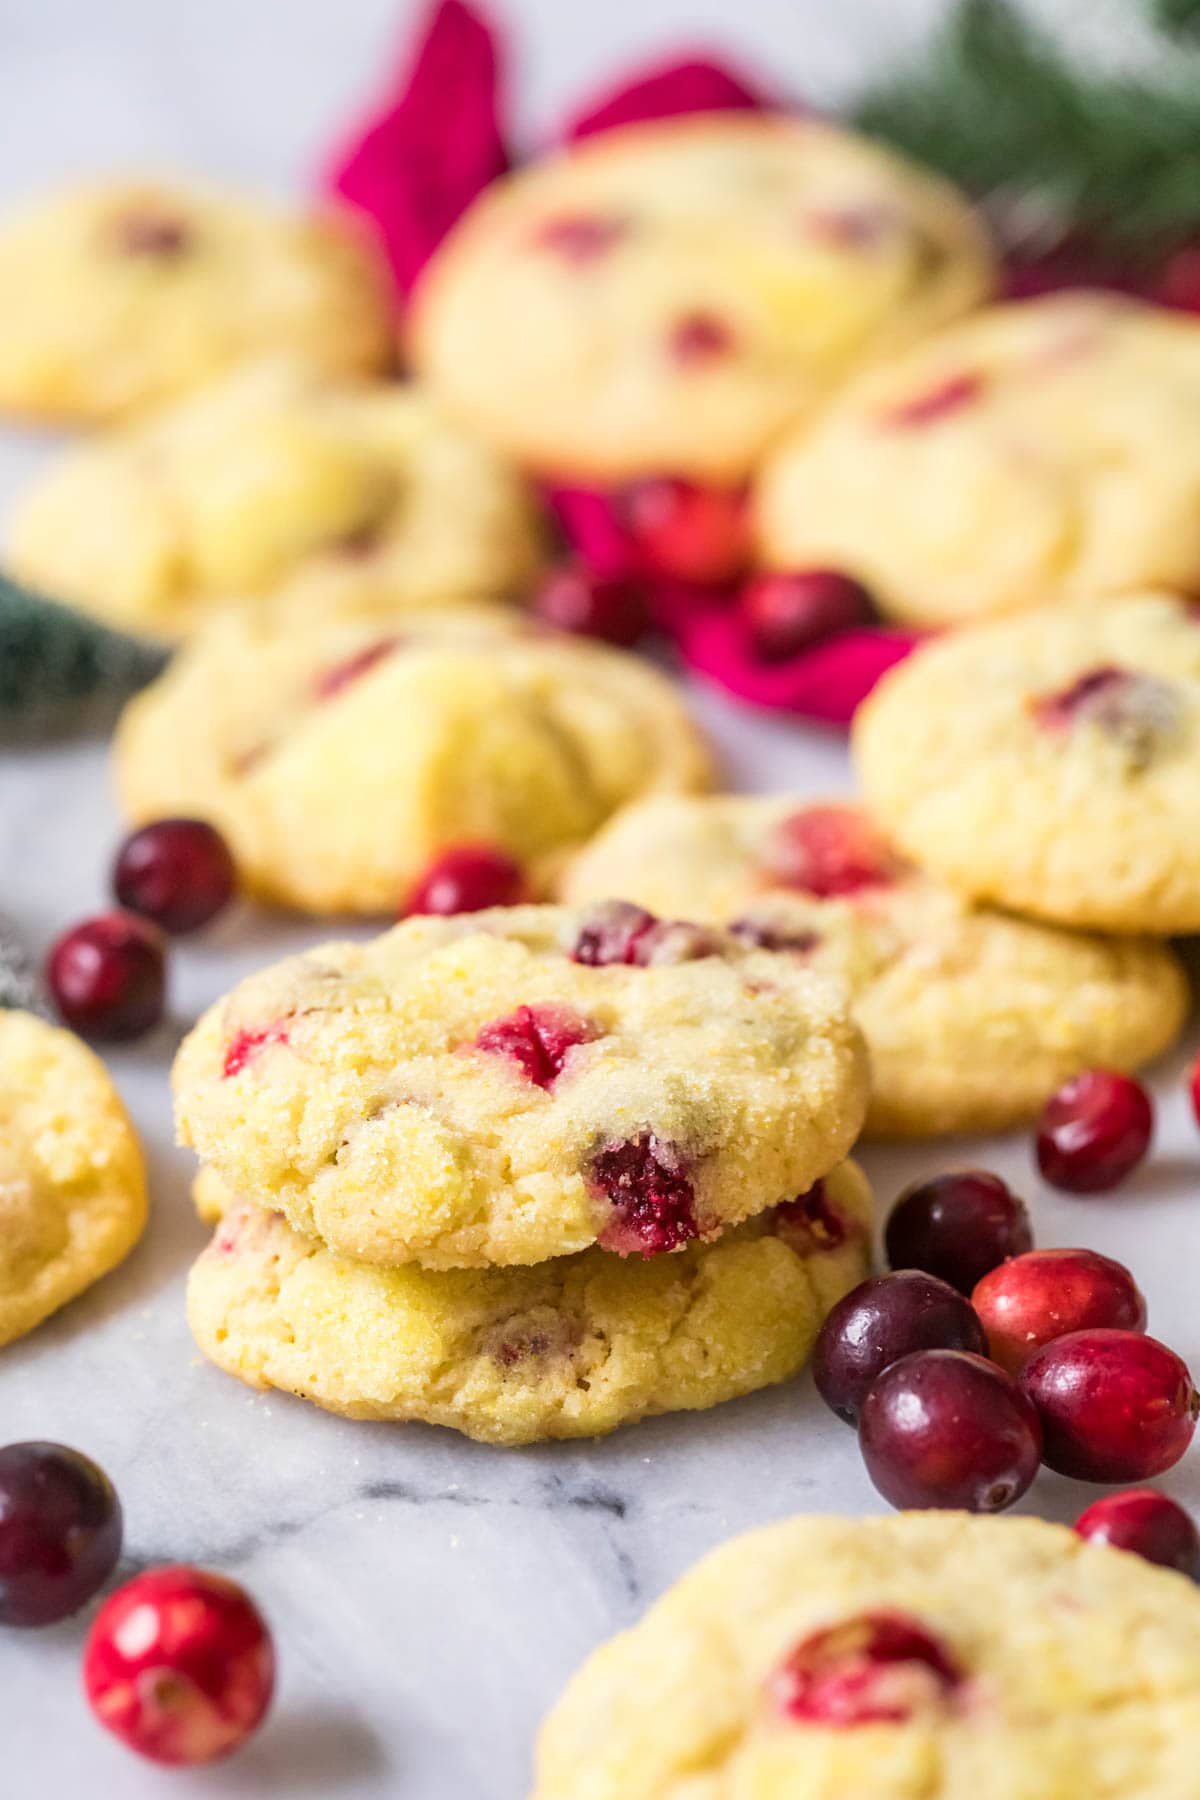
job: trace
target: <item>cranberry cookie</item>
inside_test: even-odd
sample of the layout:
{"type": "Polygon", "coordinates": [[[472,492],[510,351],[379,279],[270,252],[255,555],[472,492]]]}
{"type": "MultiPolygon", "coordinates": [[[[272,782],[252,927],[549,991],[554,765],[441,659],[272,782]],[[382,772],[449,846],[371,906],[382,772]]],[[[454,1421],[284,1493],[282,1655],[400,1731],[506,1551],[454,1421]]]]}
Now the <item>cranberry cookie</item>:
{"type": "Polygon", "coordinates": [[[935,625],[1027,608],[1056,598],[1091,599],[1157,584],[1192,591],[1200,584],[1200,320],[1110,296],[1076,294],[994,308],[940,333],[857,381],[811,429],[784,440],[761,475],[757,509],[764,553],[779,567],[835,566],[867,584],[884,612],[902,620],[935,625]]]}
{"type": "Polygon", "coordinates": [[[1187,1579],[1043,1521],[930,1512],[860,1520],[796,1518],[738,1538],[705,1558],[631,1630],[601,1648],[573,1680],[542,1731],[533,1800],[884,1800],[1193,1800],[1200,1752],[1200,1595],[1187,1579]]]}
{"type": "MultiPolygon", "coordinates": [[[[851,1163],[840,1165],[805,1196],[736,1227],[711,1244],[693,1243],[678,1256],[620,1261],[597,1248],[525,1268],[429,1271],[413,1265],[385,1270],[349,1260],[296,1233],[281,1216],[235,1201],[189,1278],[188,1312],[197,1343],[211,1361],[253,1387],[284,1389],[351,1418],[439,1423],[484,1441],[506,1444],[598,1435],[653,1413],[701,1409],[789,1378],[807,1361],[825,1313],[868,1273],[872,1216],[869,1190],[851,1163]]],[[[206,1210],[215,1203],[210,1177],[206,1210]]]]}
{"type": "Polygon", "coordinates": [[[542,471],[607,482],[661,469],[719,483],[741,481],[780,429],[810,414],[864,358],[907,343],[987,297],[993,262],[978,222],[954,189],[878,147],[817,119],[709,114],[612,130],[493,184],[458,225],[425,273],[417,295],[412,347],[417,365],[459,414],[492,440],[542,471]]]}
{"type": "Polygon", "coordinates": [[[1139,595],[1089,607],[1053,608],[975,626],[930,645],[888,675],[857,715],[853,742],[868,804],[901,848],[966,894],[1066,925],[1167,935],[1200,931],[1200,611],[1190,602],[1162,595],[1139,595]]]}
{"type": "Polygon", "coordinates": [[[369,944],[332,944],[254,976],[206,1014],[179,1051],[174,1074],[179,1132],[241,1197],[284,1213],[292,1225],[343,1255],[388,1266],[415,1260],[435,1268],[535,1263],[599,1244],[619,1256],[667,1253],[804,1193],[846,1155],[858,1135],[866,1105],[867,1057],[838,984],[709,928],[662,922],[633,941],[614,928],[610,913],[530,906],[445,919],[412,918],[369,944]]]}
{"type": "Polygon", "coordinates": [[[900,858],[857,806],[836,803],[814,806],[785,798],[722,796],[652,800],[622,811],[582,852],[565,875],[563,897],[575,905],[614,893],[667,916],[687,908],[695,918],[726,924],[742,941],[780,950],[846,982],[872,1057],[872,1093],[867,1130],[881,1136],[995,1130],[1032,1118],[1067,1077],[1098,1064],[1129,1071],[1166,1049],[1181,1029],[1189,1006],[1184,971],[1167,947],[1147,940],[1115,940],[1061,931],[979,906],[900,858]]]}

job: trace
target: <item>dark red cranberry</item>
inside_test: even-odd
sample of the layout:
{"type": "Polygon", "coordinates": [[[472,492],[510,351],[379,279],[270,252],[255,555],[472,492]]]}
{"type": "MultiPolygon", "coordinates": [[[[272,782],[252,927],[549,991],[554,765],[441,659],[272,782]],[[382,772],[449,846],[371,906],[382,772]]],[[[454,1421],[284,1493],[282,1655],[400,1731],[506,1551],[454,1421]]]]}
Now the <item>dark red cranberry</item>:
{"type": "Polygon", "coordinates": [[[891,1364],[875,1379],[862,1402],[858,1437],[867,1470],[876,1488],[897,1508],[957,1508],[984,1513],[1000,1511],[1014,1503],[1029,1487],[1039,1466],[1043,1438],[1036,1409],[1011,1376],[979,1355],[948,1349],[917,1351],[891,1364]]]}
{"type": "Polygon", "coordinates": [[[838,633],[869,623],[875,614],[868,590],[851,577],[833,569],[817,569],[757,576],[742,591],[739,604],[756,656],[765,663],[783,662],[838,633]]]}
{"type": "Polygon", "coordinates": [[[1075,1530],[1083,1539],[1133,1553],[1152,1563],[1175,1570],[1194,1580],[1200,1580],[1200,1533],[1190,1515],[1175,1501],[1155,1489],[1139,1488],[1105,1496],[1086,1509],[1075,1524],[1075,1530]]]}
{"type": "Polygon", "coordinates": [[[1013,1257],[985,1275],[975,1288],[971,1299],[987,1334],[989,1356],[1015,1375],[1035,1351],[1054,1339],[1088,1327],[1109,1327],[1141,1332],[1146,1328],[1146,1304],[1130,1272],[1119,1262],[1087,1249],[1058,1248],[1032,1251],[1013,1257]]]}
{"type": "Polygon", "coordinates": [[[580,213],[560,216],[546,221],[538,230],[537,241],[540,246],[553,252],[571,265],[584,266],[601,258],[625,236],[629,228],[628,221],[619,217],[580,213]]]}
{"type": "Polygon", "coordinates": [[[1033,1238],[1027,1209],[1000,1178],[986,1171],[969,1169],[948,1172],[907,1188],[893,1207],[885,1228],[885,1250],[891,1268],[916,1268],[938,1276],[968,1297],[985,1274],[1008,1258],[1032,1249],[1033,1238]]]}
{"type": "Polygon", "coordinates": [[[1143,1087],[1132,1078],[1107,1070],[1092,1070],[1070,1079],[1048,1102],[1042,1114],[1036,1144],[1038,1165],[1045,1180],[1068,1192],[1085,1194],[1107,1191],[1125,1179],[1145,1156],[1153,1134],[1154,1117],[1151,1099],[1143,1087]]]}
{"type": "Polygon", "coordinates": [[[504,853],[488,845],[467,844],[446,850],[426,870],[415,886],[404,910],[407,915],[451,915],[478,911],[493,907],[514,905],[523,895],[523,877],[520,865],[504,853]]]}
{"type": "Polygon", "coordinates": [[[621,646],[632,646],[646,633],[651,619],[644,591],[632,582],[595,575],[581,564],[570,563],[548,573],[533,601],[533,611],[545,624],[570,633],[597,638],[621,646]]]}
{"type": "Polygon", "coordinates": [[[51,1624],[77,1611],[99,1590],[116,1565],[122,1542],[122,1513],[117,1496],[105,1473],[87,1456],[59,1444],[35,1441],[10,1444],[0,1449],[0,1625],[31,1627],[51,1624]]]}
{"type": "Polygon", "coordinates": [[[198,1568],[175,1566],[151,1570],[122,1586],[102,1607],[87,1638],[83,1670],[86,1695],[97,1720],[137,1753],[164,1765],[187,1765],[208,1762],[231,1753],[258,1727],[270,1702],[274,1681],[274,1652],[268,1628],[248,1595],[232,1581],[198,1568]]]}
{"type": "Polygon", "coordinates": [[[843,897],[893,883],[899,871],[898,859],[863,813],[854,806],[811,806],[784,818],[775,828],[765,855],[765,872],[772,881],[819,898],[843,897]]]}
{"type": "Polygon", "coordinates": [[[1077,1479],[1118,1483],[1143,1481],[1164,1472],[1178,1461],[1192,1440],[1200,1401],[1183,1360],[1155,1338],[1125,1330],[1088,1328],[1054,1340],[1032,1355],[1021,1375],[1022,1386],[1039,1411],[1044,1435],[1044,1460],[1051,1469],[1077,1479]]]}
{"type": "Polygon", "coordinates": [[[229,1078],[239,1074],[254,1061],[260,1052],[270,1044],[284,1044],[288,1042],[288,1029],[286,1021],[280,1020],[260,1030],[244,1030],[237,1032],[227,1047],[223,1062],[222,1076],[229,1078]]]}
{"type": "Polygon", "coordinates": [[[235,863],[223,836],[209,823],[196,819],[173,818],[156,821],[141,828],[124,841],[116,858],[113,880],[115,894],[122,907],[149,919],[169,934],[185,934],[207,925],[229,904],[237,888],[235,863]]]}
{"type": "Polygon", "coordinates": [[[568,953],[574,962],[593,967],[616,965],[647,967],[677,964],[719,954],[724,946],[719,932],[684,921],[663,921],[644,909],[624,901],[606,901],[588,909],[568,953]]]}
{"type": "Polygon", "coordinates": [[[920,1349],[952,1349],[987,1355],[987,1340],[983,1327],[968,1301],[951,1285],[919,1270],[905,1270],[865,1281],[839,1301],[826,1318],[813,1353],[813,1372],[817,1389],[830,1408],[848,1424],[857,1424],[863,1401],[875,1378],[894,1362],[920,1349]]]}
{"type": "Polygon", "coordinates": [[[872,1611],[816,1631],[798,1643],[769,1677],[768,1688],[774,1708],[791,1721],[838,1730],[872,1724],[896,1724],[945,1709],[964,1680],[961,1668],[947,1647],[921,1624],[901,1613],[872,1611]]]}
{"type": "Polygon", "coordinates": [[[562,1007],[546,1006],[520,1006],[513,1014],[485,1025],[475,1040],[476,1047],[483,1051],[506,1056],[520,1067],[526,1078],[539,1087],[548,1090],[563,1070],[571,1049],[596,1038],[597,1031],[588,1021],[562,1007]]]}
{"type": "Polygon", "coordinates": [[[736,577],[746,567],[752,545],[745,496],[741,490],[705,487],[669,476],[644,480],[623,491],[622,504],[627,524],[650,570],[657,575],[703,584],[720,584],[736,577]]]}
{"type": "Polygon", "coordinates": [[[391,635],[376,641],[319,674],[312,689],[317,700],[326,701],[332,699],[354,684],[380,664],[390,658],[401,642],[399,637],[391,635]]]}
{"type": "Polygon", "coordinates": [[[671,329],[668,340],[670,353],[675,360],[686,367],[700,366],[715,361],[720,361],[732,353],[737,342],[730,323],[713,313],[697,311],[680,318],[671,329]]]}
{"type": "Polygon", "coordinates": [[[588,1184],[594,1194],[611,1204],[612,1214],[597,1236],[603,1247],[622,1256],[637,1254],[647,1257],[676,1249],[699,1235],[694,1193],[686,1160],[676,1146],[645,1130],[635,1139],[606,1144],[593,1155],[588,1172],[588,1184]]]}
{"type": "Polygon", "coordinates": [[[948,379],[935,388],[895,407],[887,413],[886,423],[900,427],[917,427],[936,423],[964,409],[981,397],[985,386],[982,376],[972,373],[964,373],[948,379]]]}
{"type": "Polygon", "coordinates": [[[47,983],[64,1022],[85,1037],[112,1043],[137,1038],[157,1024],[163,1015],[165,991],[165,960],[162,939],[156,928],[134,914],[114,911],[86,920],[62,935],[51,948],[46,965],[47,983]]]}

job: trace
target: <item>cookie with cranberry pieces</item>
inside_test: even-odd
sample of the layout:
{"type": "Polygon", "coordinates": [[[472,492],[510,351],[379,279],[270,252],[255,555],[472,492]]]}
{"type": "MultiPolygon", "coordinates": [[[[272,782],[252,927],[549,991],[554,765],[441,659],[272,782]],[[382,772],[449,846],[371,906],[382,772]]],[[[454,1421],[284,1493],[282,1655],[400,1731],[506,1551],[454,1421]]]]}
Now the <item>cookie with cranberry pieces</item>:
{"type": "MultiPolygon", "coordinates": [[[[624,803],[650,793],[708,786],[710,756],[675,687],[652,666],[629,653],[536,628],[511,609],[462,607],[412,613],[365,604],[315,608],[290,602],[215,619],[191,640],[163,676],[126,708],[115,742],[117,781],[125,811],[134,824],[171,816],[204,817],[222,832],[234,853],[245,886],[256,895],[316,913],[392,914],[417,898],[440,859],[466,845],[501,855],[513,866],[513,885],[527,897],[542,895],[556,866],[624,803]]],[[[494,893],[488,903],[510,903],[515,892],[494,893]]]]}
{"type": "Polygon", "coordinates": [[[716,1243],[691,1243],[678,1256],[618,1259],[597,1248],[523,1268],[431,1271],[415,1265],[385,1269],[350,1260],[295,1232],[281,1216],[229,1199],[206,1170],[202,1205],[224,1205],[224,1218],[189,1280],[188,1315],[200,1349],[216,1365],[250,1385],[293,1392],[331,1411],[362,1419],[423,1421],[452,1427],[475,1439],[504,1444],[598,1435],[651,1414],[701,1409],[792,1377],[807,1361],[826,1312],[868,1273],[872,1217],[869,1190],[859,1170],[850,1162],[835,1169],[810,1193],[727,1232],[716,1243]]]}
{"type": "Polygon", "coordinates": [[[1002,1129],[1034,1117],[1066,1079],[1090,1067],[1131,1070],[1167,1049],[1182,1027],[1189,1006],[1186,976],[1172,952],[1160,943],[1063,931],[974,903],[896,853],[858,805],[834,802],[816,805],[782,797],[662,797],[622,811],[575,859],[562,882],[563,899],[578,905],[614,892],[666,916],[685,908],[702,920],[723,924],[744,941],[779,951],[846,982],[872,1057],[872,1090],[867,1131],[885,1137],[1002,1129]]]}
{"type": "Polygon", "coordinates": [[[285,593],[312,607],[371,598],[391,609],[518,593],[537,569],[541,547],[530,495],[510,466],[451,420],[416,385],[330,377],[293,358],[275,357],[245,365],[180,402],[63,454],[19,501],[10,531],[10,570],[30,585],[130,630],[163,639],[184,637],[222,604],[260,605],[263,594],[285,593]]]}
{"type": "Polygon", "coordinates": [[[109,180],[44,197],[0,226],[0,412],[66,424],[93,424],[123,417],[183,393],[250,356],[279,352],[294,354],[315,367],[337,375],[388,369],[395,357],[392,303],[380,260],[349,215],[300,216],[253,201],[176,182],[109,180]]]}
{"type": "Polygon", "coordinates": [[[21,1337],[121,1263],[143,1232],[147,1206],[143,1157],[132,1124],[100,1060],[73,1035],[26,1012],[0,1009],[0,1346],[21,1337]]]}
{"type": "Polygon", "coordinates": [[[1200,585],[1200,431],[1200,320],[1108,295],[1077,294],[993,308],[939,333],[856,381],[811,429],[785,438],[764,465],[756,498],[759,531],[766,560],[781,569],[836,568],[866,584],[885,615],[933,626],[1021,610],[1057,599],[1091,600],[1156,584],[1194,592],[1200,585]]]}
{"type": "Polygon", "coordinates": [[[531,165],[486,190],[444,242],[421,280],[411,332],[415,363],[458,414],[523,461],[552,474],[612,483],[660,470],[722,485],[741,482],[783,427],[810,416],[863,360],[909,342],[982,301],[992,284],[992,256],[977,219],[954,189],[889,152],[819,119],[725,114],[678,118],[613,130],[531,165]]]}
{"type": "Polygon", "coordinates": [[[1144,594],[1088,606],[1054,607],[974,626],[927,646],[887,676],[856,716],[854,747],[868,805],[903,850],[965,894],[1060,924],[1126,933],[1183,934],[1200,931],[1200,611],[1190,602],[1160,594],[1144,594]]]}
{"type": "Polygon", "coordinates": [[[1036,1520],[923,1512],[868,1519],[794,1518],[733,1540],[701,1560],[632,1629],[601,1647],[573,1679],[540,1733],[532,1800],[691,1800],[728,1795],[765,1800],[1118,1800],[1190,1800],[1200,1748],[1200,1596],[1188,1579],[1106,1546],[1085,1546],[1065,1527],[1036,1520]]]}
{"type": "Polygon", "coordinates": [[[180,1048],[174,1075],[179,1133],[233,1190],[346,1256],[387,1266],[415,1260],[436,1268],[537,1263],[599,1244],[613,1256],[658,1257],[801,1195],[844,1158],[858,1135],[866,1105],[867,1056],[838,984],[710,928],[617,915],[607,906],[587,911],[545,907],[498,909],[458,918],[412,918],[369,944],[332,944],[257,974],[208,1012],[180,1048]]]}

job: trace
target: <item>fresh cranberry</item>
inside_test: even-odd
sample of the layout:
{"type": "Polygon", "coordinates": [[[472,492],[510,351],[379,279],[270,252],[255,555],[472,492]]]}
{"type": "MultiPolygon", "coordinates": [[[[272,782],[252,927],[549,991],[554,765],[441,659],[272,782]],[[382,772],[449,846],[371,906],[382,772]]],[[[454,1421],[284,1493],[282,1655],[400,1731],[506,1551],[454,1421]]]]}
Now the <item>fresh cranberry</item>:
{"type": "Polygon", "coordinates": [[[1200,1401],[1183,1360],[1156,1339],[1127,1330],[1100,1328],[1075,1331],[1044,1346],[1024,1365],[1021,1384],[1040,1414],[1045,1441],[1044,1460],[1056,1472],[1084,1480],[1119,1483],[1143,1481],[1166,1471],[1180,1459],[1193,1437],[1200,1401]]]}
{"type": "Polygon", "coordinates": [[[415,886],[404,909],[407,915],[454,915],[514,904],[522,897],[523,877],[519,864],[502,852],[487,845],[467,844],[448,849],[428,867],[415,886]]]}
{"type": "Polygon", "coordinates": [[[60,936],[50,950],[46,967],[48,986],[63,1020],[81,1035],[97,1040],[116,1042],[137,1038],[157,1024],[163,1015],[165,991],[165,962],[162,938],[151,924],[131,913],[113,911],[88,919],[60,936]]]}
{"type": "Polygon", "coordinates": [[[86,1694],[97,1720],[131,1748],[155,1762],[171,1765],[204,1763],[226,1755],[240,1745],[259,1725],[269,1705],[274,1681],[274,1653],[268,1629],[249,1596],[233,1582],[205,1570],[180,1565],[151,1570],[131,1580],[106,1601],[88,1634],[83,1671],[86,1694]]]}
{"type": "Polygon", "coordinates": [[[642,967],[672,965],[721,953],[722,939],[716,931],[684,921],[662,921],[644,909],[625,901],[606,901],[588,909],[568,953],[574,962],[593,967],[619,965],[642,967]]]}
{"type": "Polygon", "coordinates": [[[592,1040],[597,1035],[595,1027],[568,1009],[550,1006],[520,1006],[513,1014],[485,1025],[475,1040],[476,1047],[483,1051],[506,1056],[519,1066],[527,1079],[539,1087],[548,1090],[563,1071],[569,1052],[579,1045],[592,1040]]]}
{"type": "Polygon", "coordinates": [[[673,477],[655,477],[642,481],[623,491],[622,505],[627,524],[650,569],[654,574],[702,584],[720,584],[736,577],[747,564],[752,544],[744,494],[739,490],[699,486],[673,477]]]}
{"type": "Polygon", "coordinates": [[[1106,1070],[1092,1070],[1070,1079],[1047,1103],[1040,1122],[1036,1144],[1038,1165],[1045,1180],[1068,1192],[1084,1194],[1107,1191],[1119,1184],[1141,1161],[1149,1148],[1154,1124],[1152,1101],[1144,1088],[1132,1078],[1106,1070]]]}
{"type": "Polygon", "coordinates": [[[1137,1554],[1152,1563],[1175,1570],[1195,1580],[1200,1580],[1200,1533],[1187,1511],[1175,1501],[1155,1489],[1139,1488],[1105,1496],[1086,1509],[1074,1525],[1077,1533],[1086,1540],[1137,1554]]]}
{"type": "Polygon", "coordinates": [[[1003,1261],[1032,1249],[1033,1238],[1027,1209],[1000,1178],[986,1171],[969,1169],[948,1172],[907,1188],[893,1207],[885,1228],[885,1248],[891,1268],[915,1268],[934,1274],[969,1296],[983,1276],[1003,1261]]]}
{"type": "Polygon", "coordinates": [[[185,934],[207,925],[229,904],[236,890],[236,871],[233,858],[223,837],[211,824],[199,819],[174,818],[153,822],[129,836],[122,844],[115,863],[113,881],[116,896],[122,907],[149,919],[169,934],[185,934]]]}
{"type": "Polygon", "coordinates": [[[1021,1497],[1037,1474],[1043,1441],[1036,1409],[1012,1377],[980,1355],[951,1349],[917,1350],[888,1366],[873,1382],[862,1403],[859,1424],[860,1447],[873,1484],[894,1506],[902,1508],[959,1508],[983,1514],[1003,1510],[1021,1497]]]}
{"type": "MultiPolygon", "coordinates": [[[[391,635],[373,642],[353,655],[325,670],[316,678],[313,691],[318,701],[327,701],[339,695],[392,655],[401,641],[397,636],[391,635]]],[[[346,546],[361,551],[360,534],[356,534],[353,546],[346,546]]]]}
{"type": "Polygon", "coordinates": [[[0,1625],[31,1627],[55,1622],[77,1611],[99,1590],[116,1565],[122,1542],[122,1513],[117,1496],[105,1473],[87,1456],[59,1444],[35,1441],[10,1444],[0,1449],[0,1625]]]}
{"type": "Polygon", "coordinates": [[[1146,1328],[1146,1303],[1130,1272],[1119,1262],[1087,1249],[1058,1248],[1030,1251],[1004,1262],[984,1276],[972,1293],[972,1303],[984,1325],[990,1358],[1016,1375],[1035,1351],[1057,1338],[1088,1327],[1110,1327],[1141,1332],[1146,1328]]]}
{"type": "Polygon", "coordinates": [[[237,1032],[227,1047],[223,1062],[222,1073],[225,1078],[231,1078],[239,1074],[254,1061],[260,1052],[269,1045],[288,1043],[288,1029],[285,1021],[277,1021],[264,1028],[254,1031],[244,1030],[237,1032]]]}
{"type": "Polygon", "coordinates": [[[743,590],[738,604],[758,660],[768,663],[784,662],[835,634],[869,623],[874,614],[869,592],[855,579],[836,570],[816,569],[787,573],[767,574],[752,579],[743,590]]]}
{"type": "Polygon", "coordinates": [[[949,378],[937,387],[891,409],[886,416],[886,423],[899,427],[917,427],[939,422],[972,404],[983,394],[985,384],[982,377],[971,372],[949,378]]]}
{"type": "Polygon", "coordinates": [[[533,601],[534,612],[545,623],[557,629],[627,647],[637,642],[649,628],[649,610],[644,592],[631,581],[597,576],[580,564],[572,562],[548,573],[533,601]]]}
{"type": "Polygon", "coordinates": [[[627,220],[618,217],[579,213],[551,218],[540,227],[536,240],[539,246],[555,253],[568,263],[577,266],[584,266],[602,258],[625,236],[629,228],[627,220]]]}
{"type": "Polygon", "coordinates": [[[921,1349],[955,1349],[986,1356],[988,1339],[969,1302],[951,1285],[919,1270],[905,1270],[865,1281],[839,1301],[827,1316],[816,1343],[812,1368],[818,1392],[837,1416],[849,1424],[857,1424],[864,1398],[878,1375],[899,1359],[921,1349]]]}
{"type": "Polygon", "coordinates": [[[592,1192],[612,1206],[612,1215],[597,1236],[603,1247],[622,1256],[633,1254],[651,1256],[676,1249],[699,1234],[694,1194],[686,1161],[676,1146],[660,1139],[653,1132],[643,1131],[637,1138],[606,1144],[593,1155],[587,1177],[592,1192]]]}
{"type": "Polygon", "coordinates": [[[668,340],[670,353],[675,360],[686,367],[698,366],[723,359],[732,353],[736,343],[735,334],[727,322],[713,313],[697,311],[680,318],[671,329],[668,340]]]}
{"type": "Polygon", "coordinates": [[[765,872],[774,882],[820,898],[843,897],[892,883],[899,869],[896,857],[863,813],[852,806],[811,806],[784,818],[775,829],[765,855],[765,872]]]}
{"type": "Polygon", "coordinates": [[[946,1647],[917,1621],[898,1613],[872,1611],[814,1632],[796,1645],[769,1678],[768,1689],[775,1709],[792,1721],[838,1730],[870,1724],[896,1724],[944,1709],[964,1680],[959,1664],[946,1647]]]}

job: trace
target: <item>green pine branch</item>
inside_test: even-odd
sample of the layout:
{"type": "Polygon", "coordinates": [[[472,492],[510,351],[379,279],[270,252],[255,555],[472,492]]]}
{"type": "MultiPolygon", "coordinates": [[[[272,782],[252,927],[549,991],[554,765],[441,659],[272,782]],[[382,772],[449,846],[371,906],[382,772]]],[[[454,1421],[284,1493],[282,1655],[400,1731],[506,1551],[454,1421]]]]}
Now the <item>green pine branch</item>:
{"type": "Polygon", "coordinates": [[[49,730],[70,729],[91,721],[160,672],[167,655],[163,650],[108,628],[85,615],[34,594],[0,574],[0,739],[49,730]]]}

